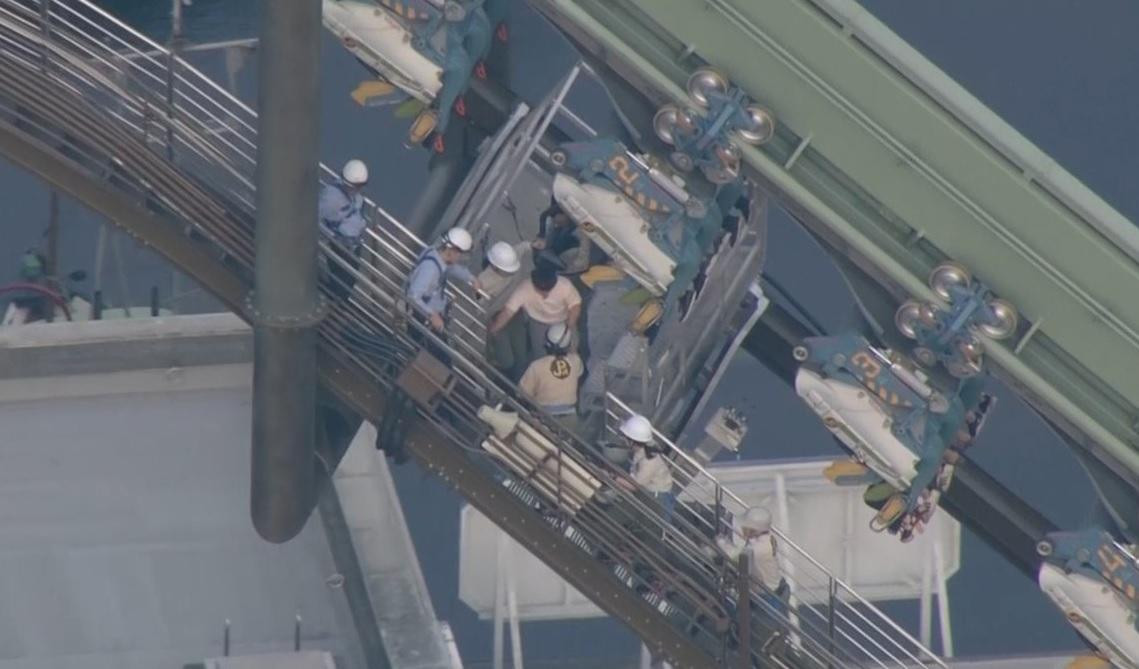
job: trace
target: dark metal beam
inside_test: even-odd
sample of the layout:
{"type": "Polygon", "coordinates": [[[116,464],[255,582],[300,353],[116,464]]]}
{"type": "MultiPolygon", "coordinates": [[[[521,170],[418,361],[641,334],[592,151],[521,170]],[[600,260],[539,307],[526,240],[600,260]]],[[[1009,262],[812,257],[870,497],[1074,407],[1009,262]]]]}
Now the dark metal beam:
{"type": "Polygon", "coordinates": [[[316,379],[316,326],[320,315],[317,282],[317,232],[319,56],[322,25],[320,0],[262,1],[259,64],[256,266],[251,312],[254,324],[254,374],[251,515],[259,535],[271,542],[285,542],[298,534],[315,505],[314,470],[316,379]]]}

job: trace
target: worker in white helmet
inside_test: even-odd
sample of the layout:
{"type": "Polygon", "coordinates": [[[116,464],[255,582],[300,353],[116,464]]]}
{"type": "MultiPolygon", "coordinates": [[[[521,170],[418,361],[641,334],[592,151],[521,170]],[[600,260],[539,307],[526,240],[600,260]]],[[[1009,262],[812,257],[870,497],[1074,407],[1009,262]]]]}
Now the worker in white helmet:
{"type": "Polygon", "coordinates": [[[752,581],[763,585],[766,590],[765,599],[777,610],[781,610],[788,586],[781,575],[777,554],[777,545],[775,537],[771,531],[772,523],[770,512],[762,507],[752,507],[740,516],[733,519],[733,533],[729,536],[719,536],[716,542],[731,560],[738,561],[740,555],[746,551],[749,559],[749,571],[752,581]]]}
{"type": "Polygon", "coordinates": [[[632,449],[630,468],[631,481],[626,479],[620,479],[617,484],[628,490],[640,489],[658,501],[664,509],[666,521],[670,518],[675,504],[674,483],[670,459],[666,455],[666,450],[655,443],[653,427],[648,419],[638,414],[634,414],[622,422],[619,431],[628,447],[632,449]]]}
{"type": "Polygon", "coordinates": [[[437,245],[428,248],[420,254],[407,279],[405,294],[412,315],[427,325],[434,331],[441,334],[444,330],[449,301],[446,291],[449,278],[470,283],[477,291],[480,287],[479,281],[462,262],[465,255],[469,253],[473,245],[473,240],[469,232],[462,228],[452,228],[445,233],[437,245]]]}
{"type": "MultiPolygon", "coordinates": [[[[495,242],[487,251],[482,272],[477,277],[487,301],[484,307],[486,313],[493,314],[500,310],[507,297],[523,276],[522,271],[524,260],[529,261],[530,244],[523,242],[513,246],[505,242],[495,242]]],[[[517,381],[525,371],[529,358],[526,324],[521,316],[515,316],[500,331],[487,335],[487,358],[489,362],[511,380],[517,381]]]]}
{"type": "Polygon", "coordinates": [[[580,356],[572,351],[572,333],[563,322],[548,328],[545,340],[546,355],[536,360],[529,365],[519,382],[521,392],[570,431],[576,431],[580,428],[577,410],[578,384],[585,368],[580,356]]]}
{"type": "Polygon", "coordinates": [[[344,165],[339,179],[322,185],[319,197],[319,213],[320,229],[331,241],[332,255],[328,258],[330,290],[334,296],[343,299],[350,294],[356,280],[355,273],[359,268],[358,256],[363,234],[369,223],[364,214],[364,199],[361,191],[368,181],[368,169],[360,159],[351,159],[344,165]]]}
{"type": "Polygon", "coordinates": [[[501,241],[493,244],[487,250],[482,272],[478,276],[483,291],[491,301],[489,306],[494,306],[495,301],[508,294],[509,290],[516,284],[519,278],[523,259],[529,247],[526,243],[514,245],[501,241]]]}

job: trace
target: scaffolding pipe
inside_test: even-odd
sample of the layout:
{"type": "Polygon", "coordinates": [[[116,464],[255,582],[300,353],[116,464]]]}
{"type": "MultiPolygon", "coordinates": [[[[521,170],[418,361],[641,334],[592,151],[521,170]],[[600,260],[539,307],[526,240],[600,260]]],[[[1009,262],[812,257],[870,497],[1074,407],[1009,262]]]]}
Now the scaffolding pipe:
{"type": "Polygon", "coordinates": [[[316,326],[320,316],[317,282],[317,228],[319,49],[322,26],[320,0],[261,1],[258,145],[255,287],[249,303],[254,330],[253,429],[251,487],[251,513],[254,526],[264,539],[278,544],[297,536],[315,505],[314,454],[316,399],[316,326]]]}

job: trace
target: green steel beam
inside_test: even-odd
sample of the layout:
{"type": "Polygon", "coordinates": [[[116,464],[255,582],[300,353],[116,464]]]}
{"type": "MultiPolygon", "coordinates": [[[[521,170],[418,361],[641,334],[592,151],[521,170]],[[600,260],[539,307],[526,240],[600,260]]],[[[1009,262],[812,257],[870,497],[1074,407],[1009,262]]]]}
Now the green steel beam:
{"type": "Polygon", "coordinates": [[[986,345],[997,373],[1086,447],[1134,481],[1139,480],[1135,398],[1139,398],[1139,299],[1138,233],[1120,216],[970,97],[913,51],[885,53],[884,48],[904,43],[848,0],[531,0],[551,19],[657,102],[688,99],[682,87],[689,73],[704,63],[713,64],[775,114],[781,126],[777,139],[761,149],[745,149],[744,158],[754,176],[792,202],[806,225],[839,251],[849,255],[898,296],[932,297],[924,278],[936,263],[948,258],[960,261],[1012,303],[1036,329],[1017,354],[1012,343],[986,345]]]}

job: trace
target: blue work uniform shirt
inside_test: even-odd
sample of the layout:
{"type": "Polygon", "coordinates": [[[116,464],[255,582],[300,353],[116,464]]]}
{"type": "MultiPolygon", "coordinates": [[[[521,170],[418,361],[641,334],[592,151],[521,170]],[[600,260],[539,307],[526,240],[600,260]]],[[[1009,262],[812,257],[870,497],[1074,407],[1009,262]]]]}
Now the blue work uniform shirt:
{"type": "Polygon", "coordinates": [[[352,245],[359,244],[360,237],[367,225],[367,220],[363,214],[364,199],[362,193],[358,192],[351,193],[342,180],[322,185],[319,200],[319,216],[322,232],[342,242],[352,245]]]}
{"type": "Polygon", "coordinates": [[[470,283],[475,279],[469,268],[456,264],[448,266],[437,249],[431,248],[420,255],[408,278],[406,292],[407,301],[418,311],[426,315],[444,315],[448,301],[446,294],[447,279],[452,278],[470,283]]]}

